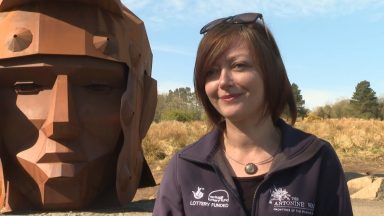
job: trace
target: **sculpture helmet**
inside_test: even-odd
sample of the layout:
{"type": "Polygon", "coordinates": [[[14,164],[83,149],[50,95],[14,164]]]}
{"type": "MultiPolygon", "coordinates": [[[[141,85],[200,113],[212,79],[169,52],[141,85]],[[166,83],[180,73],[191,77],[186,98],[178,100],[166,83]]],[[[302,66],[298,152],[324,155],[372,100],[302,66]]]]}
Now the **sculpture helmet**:
{"type": "Polygon", "coordinates": [[[145,135],[153,118],[156,104],[157,93],[155,80],[151,78],[152,54],[145,28],[143,22],[129,10],[118,0],[0,0],[0,60],[19,58],[42,55],[56,55],[85,56],[123,63],[128,67],[127,87],[121,99],[120,119],[124,136],[124,143],[119,154],[117,165],[116,189],[120,203],[125,204],[133,198],[140,181],[142,173],[142,165],[145,161],[143,157],[141,142],[145,135]]]}

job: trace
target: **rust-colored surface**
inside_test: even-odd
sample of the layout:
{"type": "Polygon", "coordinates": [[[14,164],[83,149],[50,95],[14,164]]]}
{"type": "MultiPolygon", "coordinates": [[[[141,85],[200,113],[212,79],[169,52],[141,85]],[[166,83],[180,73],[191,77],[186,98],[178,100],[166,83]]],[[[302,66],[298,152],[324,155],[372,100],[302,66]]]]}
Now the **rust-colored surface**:
{"type": "Polygon", "coordinates": [[[154,115],[157,93],[155,80],[151,78],[152,54],[143,22],[116,0],[0,0],[0,203],[2,212],[32,209],[54,210],[120,206],[125,205],[131,201],[139,185],[147,185],[153,183],[153,179],[147,167],[142,151],[141,142],[149,127],[154,115]]]}

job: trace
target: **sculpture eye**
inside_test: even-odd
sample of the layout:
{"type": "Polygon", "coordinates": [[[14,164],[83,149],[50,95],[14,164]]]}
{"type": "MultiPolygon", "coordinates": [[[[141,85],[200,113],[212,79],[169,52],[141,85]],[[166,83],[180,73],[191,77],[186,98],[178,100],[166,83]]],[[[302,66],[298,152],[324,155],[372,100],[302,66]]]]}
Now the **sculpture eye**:
{"type": "Polygon", "coordinates": [[[106,84],[98,83],[93,83],[91,84],[83,86],[87,89],[87,90],[99,93],[108,93],[112,88],[112,87],[106,84]]]}
{"type": "Polygon", "coordinates": [[[21,82],[16,82],[14,85],[14,89],[17,94],[24,95],[32,95],[37,94],[41,91],[43,90],[43,86],[40,85],[35,83],[32,81],[25,81],[21,82]]]}

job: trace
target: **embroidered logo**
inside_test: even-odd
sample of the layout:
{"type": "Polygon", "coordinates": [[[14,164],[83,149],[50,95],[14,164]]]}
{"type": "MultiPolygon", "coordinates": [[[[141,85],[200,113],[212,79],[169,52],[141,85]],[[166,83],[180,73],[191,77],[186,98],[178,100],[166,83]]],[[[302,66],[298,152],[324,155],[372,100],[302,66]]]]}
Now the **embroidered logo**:
{"type": "Polygon", "coordinates": [[[315,205],[313,202],[306,202],[302,201],[297,197],[292,196],[286,189],[282,188],[278,188],[274,187],[275,188],[271,191],[271,195],[268,203],[273,206],[273,211],[280,212],[291,212],[298,213],[304,215],[314,215],[314,211],[315,205]]]}
{"type": "Polygon", "coordinates": [[[223,190],[216,190],[211,192],[210,192],[208,196],[208,201],[217,202],[215,203],[220,202],[224,202],[222,203],[227,202],[225,203],[229,202],[229,196],[227,191],[223,190]]]}
{"type": "Polygon", "coordinates": [[[229,195],[227,191],[225,190],[217,190],[211,191],[205,199],[201,199],[204,197],[204,193],[202,191],[206,189],[199,187],[197,187],[196,191],[192,191],[193,195],[193,196],[195,200],[190,200],[190,206],[200,207],[219,208],[228,208],[229,206],[229,195]]]}
{"type": "Polygon", "coordinates": [[[204,188],[198,187],[197,186],[197,191],[192,191],[193,195],[195,199],[201,199],[204,195],[204,193],[200,191],[204,190],[204,188]]]}
{"type": "Polygon", "coordinates": [[[271,196],[271,197],[269,201],[269,204],[272,204],[272,201],[277,201],[290,200],[291,196],[285,189],[280,188],[276,189],[276,188],[272,191],[271,196]]]}

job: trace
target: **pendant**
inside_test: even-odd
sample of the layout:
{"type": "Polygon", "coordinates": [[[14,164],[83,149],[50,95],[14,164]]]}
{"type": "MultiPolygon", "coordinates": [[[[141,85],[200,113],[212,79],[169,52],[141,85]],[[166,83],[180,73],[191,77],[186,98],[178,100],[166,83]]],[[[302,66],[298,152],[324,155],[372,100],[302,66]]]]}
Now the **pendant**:
{"type": "Polygon", "coordinates": [[[256,173],[258,169],[256,165],[253,163],[249,163],[245,165],[245,172],[250,175],[254,174],[256,173]]]}

